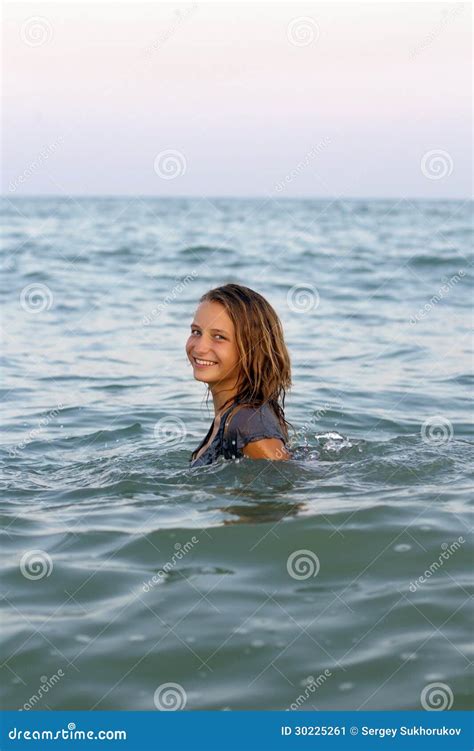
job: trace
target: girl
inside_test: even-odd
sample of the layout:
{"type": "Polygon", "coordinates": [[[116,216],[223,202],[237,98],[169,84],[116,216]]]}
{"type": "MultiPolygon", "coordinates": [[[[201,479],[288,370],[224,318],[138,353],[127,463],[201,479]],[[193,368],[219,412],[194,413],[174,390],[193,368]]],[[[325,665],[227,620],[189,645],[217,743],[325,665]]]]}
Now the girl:
{"type": "Polygon", "coordinates": [[[191,466],[212,464],[220,456],[230,460],[246,456],[255,459],[288,460],[291,456],[285,445],[288,441],[288,431],[284,413],[285,392],[291,385],[291,372],[289,355],[285,345],[281,323],[272,306],[258,293],[246,287],[235,284],[228,284],[208,291],[201,298],[191,328],[191,333],[186,345],[186,352],[194,371],[194,378],[207,384],[213,399],[215,418],[206,436],[191,456],[191,466]]]}

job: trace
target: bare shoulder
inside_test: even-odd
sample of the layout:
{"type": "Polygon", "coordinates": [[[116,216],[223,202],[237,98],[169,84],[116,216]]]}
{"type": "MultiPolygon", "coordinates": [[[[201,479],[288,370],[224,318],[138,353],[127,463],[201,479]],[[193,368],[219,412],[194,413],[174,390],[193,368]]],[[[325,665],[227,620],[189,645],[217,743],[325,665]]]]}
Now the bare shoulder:
{"type": "Polygon", "coordinates": [[[284,445],[283,441],[277,438],[263,438],[263,439],[251,442],[245,445],[242,450],[242,453],[252,459],[268,459],[276,461],[285,461],[291,458],[291,455],[284,445]]]}

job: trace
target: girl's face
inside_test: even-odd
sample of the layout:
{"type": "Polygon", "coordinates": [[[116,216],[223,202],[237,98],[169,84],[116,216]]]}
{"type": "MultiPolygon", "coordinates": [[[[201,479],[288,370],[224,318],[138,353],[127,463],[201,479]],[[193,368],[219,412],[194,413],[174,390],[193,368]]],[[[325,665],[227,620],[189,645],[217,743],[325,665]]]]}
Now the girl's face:
{"type": "Polygon", "coordinates": [[[217,302],[205,301],[198,305],[191,328],[191,333],[186,343],[186,353],[193,367],[195,379],[210,384],[229,385],[230,380],[236,381],[239,371],[239,360],[235,338],[235,331],[233,323],[222,304],[217,302]]]}

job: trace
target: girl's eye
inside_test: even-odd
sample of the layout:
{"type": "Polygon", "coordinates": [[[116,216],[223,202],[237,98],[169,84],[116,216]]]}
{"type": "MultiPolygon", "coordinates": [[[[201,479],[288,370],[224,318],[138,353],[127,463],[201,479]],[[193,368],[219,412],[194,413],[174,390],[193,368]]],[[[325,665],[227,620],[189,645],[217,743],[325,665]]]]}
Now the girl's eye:
{"type": "MultiPolygon", "coordinates": [[[[199,330],[195,329],[191,329],[191,335],[198,334],[199,336],[201,332],[199,330]]],[[[226,340],[224,336],[217,334],[214,337],[222,340],[226,340]]]]}

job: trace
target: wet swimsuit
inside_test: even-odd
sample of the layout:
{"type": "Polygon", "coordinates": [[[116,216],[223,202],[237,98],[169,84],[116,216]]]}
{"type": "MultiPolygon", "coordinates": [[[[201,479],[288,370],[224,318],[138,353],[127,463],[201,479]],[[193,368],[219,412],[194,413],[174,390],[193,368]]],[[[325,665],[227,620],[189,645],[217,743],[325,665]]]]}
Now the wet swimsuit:
{"type": "Polygon", "coordinates": [[[234,459],[243,457],[242,450],[248,443],[266,438],[279,438],[284,444],[286,440],[278,419],[277,415],[269,404],[264,404],[258,407],[242,406],[231,416],[226,427],[226,421],[231,411],[237,406],[233,403],[222,415],[217,434],[200,457],[193,460],[193,458],[207,442],[214,428],[215,421],[214,419],[207,434],[193,453],[191,460],[191,467],[206,465],[213,463],[221,456],[227,459],[234,459]]]}

